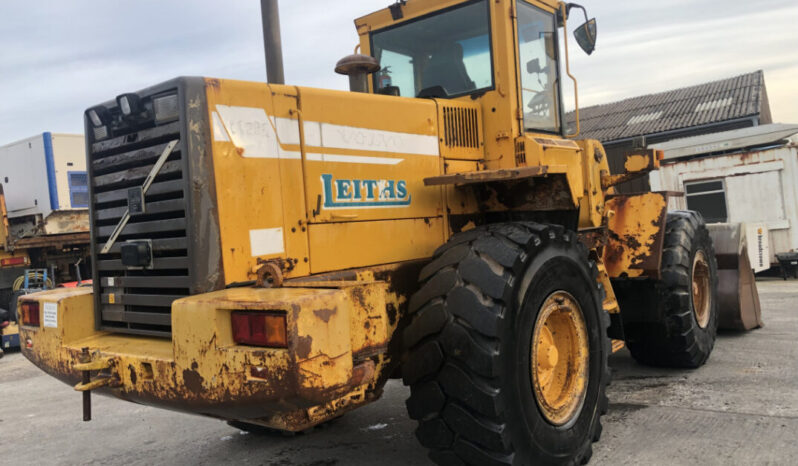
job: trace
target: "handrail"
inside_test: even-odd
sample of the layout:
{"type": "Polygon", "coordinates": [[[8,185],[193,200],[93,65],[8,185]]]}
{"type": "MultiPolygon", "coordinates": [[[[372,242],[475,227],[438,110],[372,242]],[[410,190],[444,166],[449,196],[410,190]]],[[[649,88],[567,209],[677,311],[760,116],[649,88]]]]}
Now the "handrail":
{"type": "Polygon", "coordinates": [[[560,10],[562,15],[563,25],[563,33],[566,64],[566,74],[571,78],[574,83],[575,114],[576,132],[572,134],[565,134],[564,138],[573,139],[579,136],[581,131],[579,113],[578,90],[578,86],[577,79],[572,74],[570,70],[570,63],[568,43],[567,20],[567,14],[566,5],[564,2],[560,2],[560,10]]]}

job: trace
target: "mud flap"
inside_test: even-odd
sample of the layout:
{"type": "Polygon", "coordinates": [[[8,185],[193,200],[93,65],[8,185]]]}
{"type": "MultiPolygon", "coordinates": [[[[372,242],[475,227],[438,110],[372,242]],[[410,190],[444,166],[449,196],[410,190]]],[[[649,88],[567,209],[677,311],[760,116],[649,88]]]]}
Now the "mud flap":
{"type": "Polygon", "coordinates": [[[713,241],[718,265],[718,298],[719,328],[727,330],[751,330],[762,327],[761,308],[754,274],[750,262],[746,244],[745,229],[741,223],[733,224],[716,224],[707,226],[713,241]]]}

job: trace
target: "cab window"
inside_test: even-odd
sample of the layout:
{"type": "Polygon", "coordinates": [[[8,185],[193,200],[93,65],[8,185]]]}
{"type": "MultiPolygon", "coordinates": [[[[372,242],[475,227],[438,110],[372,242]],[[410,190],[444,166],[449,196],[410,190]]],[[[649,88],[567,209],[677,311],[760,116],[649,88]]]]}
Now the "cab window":
{"type": "Polygon", "coordinates": [[[556,42],[557,34],[554,15],[530,5],[522,0],[517,0],[518,18],[518,44],[522,105],[524,116],[525,130],[560,133],[559,96],[559,73],[556,42]]]}
{"type": "Polygon", "coordinates": [[[437,97],[450,98],[484,91],[493,87],[493,74],[488,5],[487,0],[480,0],[376,32],[372,34],[372,52],[382,68],[374,75],[374,88],[377,93],[394,93],[398,90],[398,95],[410,97],[437,97]]]}

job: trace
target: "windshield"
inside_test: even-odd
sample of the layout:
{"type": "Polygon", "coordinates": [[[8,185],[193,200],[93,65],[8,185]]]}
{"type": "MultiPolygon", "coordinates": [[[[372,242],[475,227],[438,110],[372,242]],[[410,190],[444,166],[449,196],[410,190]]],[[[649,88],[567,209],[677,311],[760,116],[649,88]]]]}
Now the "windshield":
{"type": "Polygon", "coordinates": [[[520,71],[525,128],[531,131],[538,130],[559,133],[560,129],[558,68],[554,16],[528,4],[522,0],[518,0],[518,28],[520,71]]]}
{"type": "Polygon", "coordinates": [[[493,87],[492,58],[491,54],[488,4],[486,0],[482,0],[376,32],[372,36],[372,52],[382,68],[374,76],[374,88],[377,93],[398,94],[409,97],[452,97],[480,92],[493,87]]]}

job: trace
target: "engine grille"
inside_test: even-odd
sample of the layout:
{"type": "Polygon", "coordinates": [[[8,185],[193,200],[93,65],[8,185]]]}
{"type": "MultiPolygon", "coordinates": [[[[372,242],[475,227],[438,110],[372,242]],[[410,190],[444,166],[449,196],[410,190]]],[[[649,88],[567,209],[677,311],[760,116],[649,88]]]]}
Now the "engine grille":
{"type": "Polygon", "coordinates": [[[192,284],[191,270],[188,254],[188,234],[187,218],[188,176],[185,141],[181,140],[180,120],[163,125],[139,130],[134,129],[122,136],[90,144],[88,158],[91,173],[93,256],[96,281],[94,285],[95,300],[100,310],[98,320],[102,329],[127,333],[166,336],[171,334],[171,304],[175,300],[189,295],[192,284]],[[145,197],[146,213],[133,215],[108,253],[102,255],[101,250],[127,210],[128,189],[141,186],[167,145],[173,140],[180,140],[156,177],[145,197]],[[136,269],[121,264],[120,246],[130,240],[150,240],[153,252],[152,268],[136,269]]]}
{"type": "Polygon", "coordinates": [[[471,160],[480,160],[485,158],[482,130],[482,117],[480,105],[470,102],[447,101],[438,103],[441,156],[448,159],[471,160]]]}
{"type": "Polygon", "coordinates": [[[479,122],[477,109],[473,108],[463,108],[443,107],[445,145],[450,147],[471,148],[480,148],[479,127],[479,122]]]}

